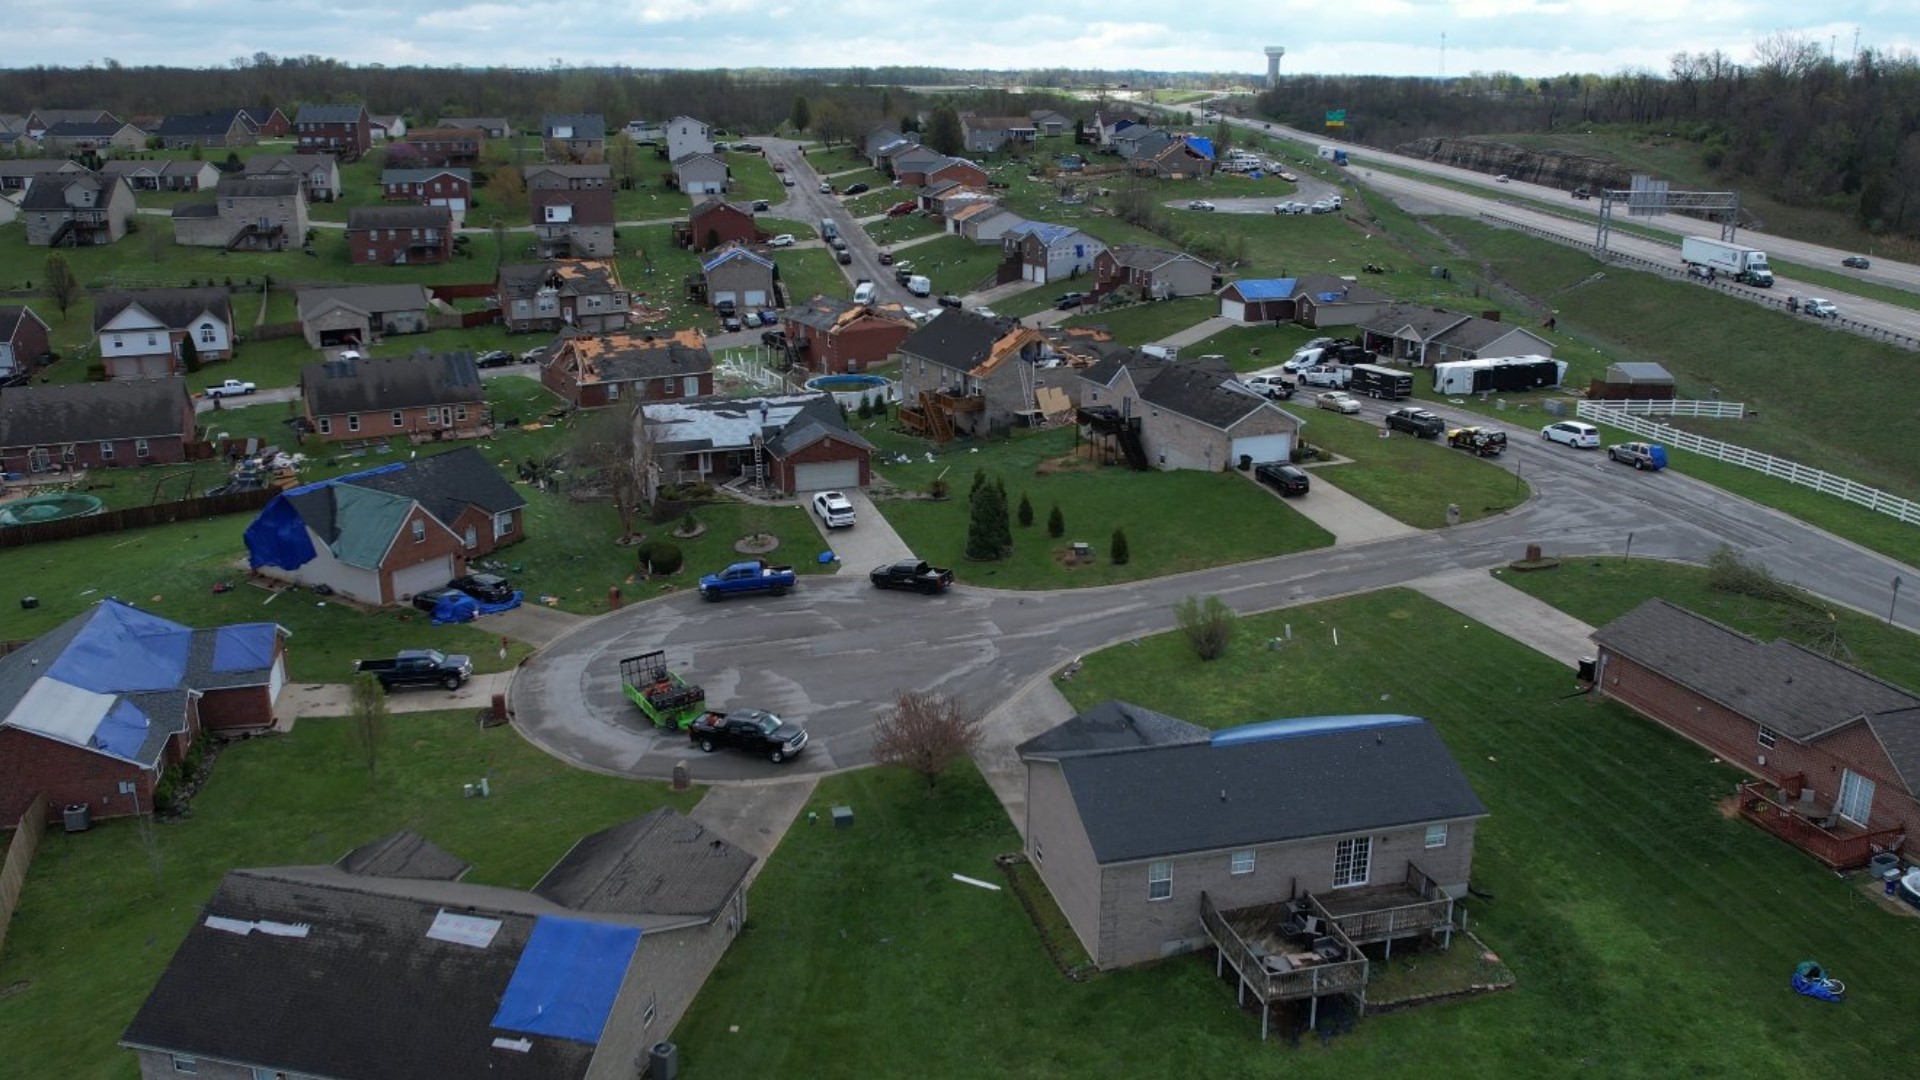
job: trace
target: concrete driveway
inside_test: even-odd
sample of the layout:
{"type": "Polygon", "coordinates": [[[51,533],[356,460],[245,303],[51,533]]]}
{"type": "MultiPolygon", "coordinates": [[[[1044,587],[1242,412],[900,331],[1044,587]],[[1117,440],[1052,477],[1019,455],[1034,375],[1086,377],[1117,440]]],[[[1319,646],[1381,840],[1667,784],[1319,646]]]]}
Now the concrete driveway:
{"type": "MultiPolygon", "coordinates": [[[[856,524],[848,528],[828,530],[817,514],[810,515],[842,566],[841,575],[863,576],[877,566],[915,557],[913,552],[874,505],[865,491],[855,489],[843,492],[855,508],[856,524]]],[[[811,493],[805,498],[811,514],[811,493]]]]}

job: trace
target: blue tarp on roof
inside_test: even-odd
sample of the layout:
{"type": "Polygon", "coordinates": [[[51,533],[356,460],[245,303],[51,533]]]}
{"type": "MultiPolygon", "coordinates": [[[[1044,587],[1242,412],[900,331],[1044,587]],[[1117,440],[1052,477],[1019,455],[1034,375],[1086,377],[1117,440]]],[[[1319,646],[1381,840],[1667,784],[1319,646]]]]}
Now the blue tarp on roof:
{"type": "Polygon", "coordinates": [[[1224,746],[1271,741],[1344,731],[1370,730],[1425,723],[1422,718],[1397,714],[1356,714],[1302,717],[1271,720],[1218,731],[1211,736],[1211,745],[1224,746]]]}
{"type": "Polygon", "coordinates": [[[598,1043],[623,978],[640,941],[641,929],[543,916],[537,921],[506,989],[491,1026],[509,1031],[562,1038],[593,1045],[598,1043]]]}
{"type": "Polygon", "coordinates": [[[47,675],[69,685],[100,693],[177,690],[184,678],[192,630],[113,599],[102,603],[48,669],[47,675]]]}
{"type": "Polygon", "coordinates": [[[214,649],[211,665],[212,672],[223,673],[258,670],[271,667],[278,634],[278,626],[268,623],[252,623],[219,627],[214,632],[214,649]]]}
{"type": "Polygon", "coordinates": [[[1185,142],[1197,153],[1210,161],[1216,157],[1212,142],[1209,138],[1189,135],[1185,137],[1185,142]]]}
{"type": "Polygon", "coordinates": [[[273,566],[287,570],[294,570],[315,558],[317,554],[303,521],[290,498],[322,490],[332,485],[405,469],[407,462],[396,462],[287,490],[274,497],[242,534],[247,547],[250,567],[273,566]]]}
{"type": "Polygon", "coordinates": [[[1072,226],[1034,222],[1022,231],[1038,238],[1045,245],[1050,246],[1054,243],[1070,235],[1076,231],[1072,226]]]}
{"type": "Polygon", "coordinates": [[[1290,298],[1297,284],[1296,279],[1290,278],[1278,279],[1242,279],[1231,284],[1246,301],[1259,301],[1282,300],[1290,298]]]}
{"type": "Polygon", "coordinates": [[[1338,291],[1325,291],[1314,294],[1313,299],[1318,302],[1329,303],[1340,301],[1346,297],[1346,290],[1340,290],[1338,291]]]}
{"type": "Polygon", "coordinates": [[[147,740],[150,721],[146,714],[131,702],[123,698],[115,702],[97,727],[92,738],[95,745],[121,758],[133,760],[147,740]]]}

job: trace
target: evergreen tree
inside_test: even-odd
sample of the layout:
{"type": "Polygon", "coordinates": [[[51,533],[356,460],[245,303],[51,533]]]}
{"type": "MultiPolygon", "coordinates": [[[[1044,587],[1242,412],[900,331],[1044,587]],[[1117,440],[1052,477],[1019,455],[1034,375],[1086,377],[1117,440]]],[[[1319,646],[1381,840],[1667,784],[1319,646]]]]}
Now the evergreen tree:
{"type": "Polygon", "coordinates": [[[1018,508],[1017,515],[1019,524],[1023,527],[1029,527],[1033,524],[1034,512],[1027,494],[1023,492],[1018,508]]]}
{"type": "Polygon", "coordinates": [[[1000,559],[1002,552],[998,537],[1004,523],[996,524],[994,520],[995,500],[991,486],[984,484],[984,477],[976,472],[976,482],[970,498],[970,517],[965,553],[968,558],[977,561],[990,561],[1000,559]]]}
{"type": "Polygon", "coordinates": [[[1130,557],[1127,538],[1123,528],[1116,527],[1113,532],[1110,543],[1110,560],[1113,565],[1126,565],[1130,557]]]}
{"type": "MultiPolygon", "coordinates": [[[[180,354],[184,371],[189,374],[197,373],[201,366],[196,344],[190,333],[182,339],[180,354]]],[[[215,399],[217,404],[220,399],[215,399]]]]}
{"type": "Polygon", "coordinates": [[[811,124],[812,117],[809,101],[805,95],[797,95],[794,101],[789,119],[789,123],[796,133],[806,131],[811,124]]]}
{"type": "Polygon", "coordinates": [[[933,111],[924,140],[928,148],[942,154],[953,155],[960,153],[964,145],[964,138],[957,112],[950,104],[942,104],[933,111]]]}
{"type": "Polygon", "coordinates": [[[1063,514],[1057,503],[1052,506],[1047,523],[1047,530],[1050,537],[1056,539],[1063,537],[1065,528],[1063,514]]]}
{"type": "Polygon", "coordinates": [[[1013,548],[1013,542],[1008,502],[1004,484],[997,475],[991,490],[994,504],[993,517],[996,541],[1003,554],[1010,554],[1013,548]]]}

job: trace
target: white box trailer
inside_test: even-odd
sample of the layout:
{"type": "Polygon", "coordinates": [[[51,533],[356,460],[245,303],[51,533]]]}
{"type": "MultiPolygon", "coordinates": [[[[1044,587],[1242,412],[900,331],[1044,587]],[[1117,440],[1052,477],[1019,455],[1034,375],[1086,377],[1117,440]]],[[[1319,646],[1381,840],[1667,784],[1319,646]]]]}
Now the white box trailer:
{"type": "Polygon", "coordinates": [[[1567,362],[1541,356],[1517,356],[1445,362],[1433,366],[1433,387],[1437,393],[1460,394],[1530,390],[1560,385],[1564,379],[1567,362]]]}
{"type": "Polygon", "coordinates": [[[1681,255],[1683,263],[1693,271],[1711,270],[1740,282],[1764,288],[1771,287],[1774,279],[1765,252],[1759,249],[1724,242],[1706,237],[1688,236],[1682,238],[1681,255]]]}

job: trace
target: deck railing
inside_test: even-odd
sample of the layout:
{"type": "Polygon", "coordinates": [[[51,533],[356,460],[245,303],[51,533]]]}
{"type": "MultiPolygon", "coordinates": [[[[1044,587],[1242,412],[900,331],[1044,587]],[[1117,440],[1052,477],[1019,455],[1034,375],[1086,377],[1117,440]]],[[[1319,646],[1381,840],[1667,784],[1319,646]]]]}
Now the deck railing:
{"type": "MultiPolygon", "coordinates": [[[[1369,976],[1369,962],[1356,946],[1335,928],[1329,933],[1341,944],[1343,960],[1305,966],[1284,972],[1274,972],[1267,969],[1262,954],[1256,953],[1204,892],[1200,900],[1203,925],[1222,953],[1223,959],[1238,972],[1245,986],[1253,990],[1262,1002],[1363,991],[1369,976]]],[[[1269,919],[1276,922],[1283,921],[1286,906],[1281,903],[1234,910],[1235,917],[1243,919],[1269,919]]]]}
{"type": "Polygon", "coordinates": [[[1843,833],[1830,830],[1792,811],[1795,804],[1780,804],[1767,796],[1773,784],[1750,780],[1740,786],[1739,810],[1742,817],[1808,853],[1833,870],[1847,870],[1866,865],[1875,853],[1900,849],[1905,834],[1899,827],[1843,833]]]}

